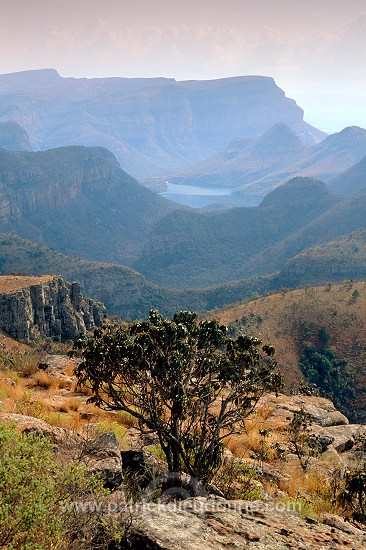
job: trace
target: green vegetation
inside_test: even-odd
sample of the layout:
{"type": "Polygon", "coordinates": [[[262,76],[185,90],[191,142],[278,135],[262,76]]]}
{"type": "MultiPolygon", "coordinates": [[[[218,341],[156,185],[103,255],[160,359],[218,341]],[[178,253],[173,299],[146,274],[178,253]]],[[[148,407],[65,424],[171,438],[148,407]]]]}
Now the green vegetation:
{"type": "Polygon", "coordinates": [[[107,549],[110,542],[119,536],[115,526],[107,522],[102,516],[103,504],[108,494],[97,477],[89,475],[85,467],[79,463],[57,464],[50,441],[31,433],[23,435],[13,428],[0,423],[0,548],[8,550],[47,550],[51,548],[65,550],[73,548],[83,550],[94,548],[107,549]]]}
{"type": "Polygon", "coordinates": [[[331,348],[326,348],[320,351],[313,346],[307,346],[301,359],[299,365],[304,375],[309,382],[316,385],[321,391],[321,395],[325,396],[330,398],[338,409],[349,415],[353,408],[353,403],[355,396],[355,392],[353,378],[354,367],[347,359],[338,359],[331,348]]]}
{"type": "Polygon", "coordinates": [[[242,208],[233,208],[228,210],[203,213],[197,211],[183,210],[166,215],[155,224],[147,245],[143,250],[138,261],[133,264],[135,268],[156,283],[180,288],[189,286],[200,287],[272,272],[282,266],[289,256],[280,256],[274,269],[270,262],[266,262],[266,258],[271,256],[270,251],[277,243],[286,242],[289,237],[311,222],[336,203],[337,199],[329,192],[323,183],[309,178],[295,178],[267,195],[260,207],[242,208]],[[263,265],[258,269],[256,257],[263,253],[263,265]]]}
{"type": "Polygon", "coordinates": [[[196,314],[182,311],[175,314],[172,319],[165,318],[156,311],[151,311],[146,321],[123,325],[108,325],[96,330],[92,338],[76,341],[73,354],[81,354],[82,361],[75,371],[80,384],[89,387],[94,394],[89,401],[106,410],[121,410],[129,413],[138,420],[140,428],[156,432],[170,472],[180,472],[184,471],[203,484],[210,480],[221,465],[223,450],[223,441],[241,429],[245,429],[244,421],[265,392],[278,390],[281,385],[281,376],[275,372],[276,363],[273,359],[274,348],[253,337],[241,336],[235,339],[228,337],[226,327],[215,322],[205,320],[198,323],[196,314]]]}

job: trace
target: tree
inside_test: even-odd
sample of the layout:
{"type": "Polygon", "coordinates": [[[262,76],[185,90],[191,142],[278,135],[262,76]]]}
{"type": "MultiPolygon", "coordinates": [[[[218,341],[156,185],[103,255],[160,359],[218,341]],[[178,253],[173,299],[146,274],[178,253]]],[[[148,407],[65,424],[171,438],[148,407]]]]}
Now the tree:
{"type": "Polygon", "coordinates": [[[312,420],[311,415],[302,408],[298,411],[294,411],[293,417],[288,428],[288,442],[290,451],[298,457],[302,469],[305,473],[308,469],[311,457],[315,457],[320,453],[321,449],[319,437],[310,433],[310,428],[312,424],[312,420]]]}
{"type": "Polygon", "coordinates": [[[265,392],[278,390],[282,382],[281,376],[275,372],[274,348],[253,337],[241,335],[235,339],[229,338],[227,328],[214,320],[204,320],[198,323],[196,314],[185,311],[177,312],[172,319],[164,318],[159,312],[152,310],[147,320],[130,324],[107,325],[95,330],[93,338],[76,340],[73,354],[80,354],[82,361],[75,371],[79,383],[90,388],[94,394],[89,401],[106,410],[125,411],[137,419],[141,429],[156,432],[170,472],[185,472],[203,484],[210,480],[222,463],[223,441],[244,427],[244,420],[265,392]]]}
{"type": "Polygon", "coordinates": [[[353,521],[363,524],[366,524],[366,470],[365,467],[362,469],[346,473],[345,487],[339,496],[339,500],[342,505],[350,508],[353,521]]]}

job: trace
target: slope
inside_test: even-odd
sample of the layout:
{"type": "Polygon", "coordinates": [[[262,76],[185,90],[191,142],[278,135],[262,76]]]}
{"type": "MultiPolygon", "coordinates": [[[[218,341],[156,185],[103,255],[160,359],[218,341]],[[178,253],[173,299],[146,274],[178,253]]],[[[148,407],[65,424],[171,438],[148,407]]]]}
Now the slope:
{"type": "Polygon", "coordinates": [[[285,291],[262,298],[232,306],[215,314],[223,323],[234,323],[235,328],[257,336],[272,343],[276,350],[276,357],[287,384],[291,388],[296,388],[303,378],[298,364],[306,347],[312,345],[318,348],[320,354],[324,345],[319,338],[319,331],[326,346],[332,348],[337,358],[347,360],[351,366],[354,386],[356,396],[347,413],[354,421],[366,423],[366,394],[365,390],[366,376],[364,348],[364,342],[366,338],[366,321],[364,313],[366,308],[366,282],[345,282],[347,283],[313,287],[290,291],[285,291]]]}
{"type": "Polygon", "coordinates": [[[355,164],[350,168],[346,171],[341,174],[336,178],[328,182],[328,187],[334,192],[338,193],[342,195],[348,196],[360,191],[366,187],[366,155],[361,161],[355,164]]]}
{"type": "Polygon", "coordinates": [[[242,198],[256,197],[257,201],[272,189],[281,184],[290,177],[301,176],[311,177],[327,181],[334,178],[349,168],[364,157],[366,153],[366,129],[353,126],[345,128],[340,132],[331,135],[327,137],[320,143],[308,148],[300,160],[291,164],[285,165],[262,178],[256,180],[239,186],[234,194],[242,198]]]}
{"type": "Polygon", "coordinates": [[[16,122],[0,122],[0,148],[12,151],[31,151],[32,149],[29,139],[29,137],[25,130],[16,122]]]}
{"type": "Polygon", "coordinates": [[[10,152],[0,149],[0,230],[13,231],[25,237],[45,243],[67,253],[98,260],[125,263],[131,262],[146,239],[153,224],[162,216],[179,207],[148,190],[121,169],[113,154],[102,148],[66,147],[40,152],[10,152]]]}
{"type": "Polygon", "coordinates": [[[288,164],[293,163],[303,157],[308,147],[293,130],[283,123],[278,123],[259,138],[253,139],[237,137],[222,151],[202,163],[184,171],[181,176],[177,175],[169,178],[170,183],[189,185],[219,187],[224,186],[232,188],[254,181],[288,164]]]}
{"type": "Polygon", "coordinates": [[[325,243],[362,228],[366,227],[366,189],[357,193],[340,201],[311,222],[292,234],[287,236],[282,242],[277,243],[253,256],[247,264],[248,273],[253,274],[270,273],[281,269],[288,260],[298,254],[302,251],[315,245],[325,243]]]}
{"type": "Polygon", "coordinates": [[[155,225],[148,243],[134,267],[155,283],[183,288],[189,286],[200,287],[272,272],[280,268],[256,271],[251,264],[251,259],[263,251],[286,239],[323,213],[338,201],[335,195],[331,194],[323,183],[307,178],[295,178],[266,197],[260,207],[246,208],[235,208],[225,211],[205,213],[183,210],[163,218],[155,225]]]}

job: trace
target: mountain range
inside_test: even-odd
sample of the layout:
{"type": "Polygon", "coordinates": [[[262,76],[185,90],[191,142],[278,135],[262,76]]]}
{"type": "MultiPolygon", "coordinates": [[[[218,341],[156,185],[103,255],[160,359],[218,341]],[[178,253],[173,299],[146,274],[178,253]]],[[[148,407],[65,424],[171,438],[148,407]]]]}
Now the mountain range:
{"type": "Polygon", "coordinates": [[[113,152],[125,171],[137,177],[145,177],[164,174],[180,166],[185,166],[204,160],[226,146],[239,135],[251,138],[260,136],[277,123],[282,122],[298,133],[305,142],[313,144],[324,138],[325,134],[304,122],[302,109],[277,86],[272,78],[259,76],[247,76],[204,81],[177,81],[165,78],[109,78],[89,79],[63,78],[55,70],[45,69],[0,75],[0,122],[15,122],[21,125],[28,134],[34,151],[71,145],[102,146],[113,152]]]}
{"type": "MultiPolygon", "coordinates": [[[[237,137],[231,144],[211,158],[201,163],[169,176],[169,183],[185,185],[216,187],[229,187],[233,194],[224,197],[225,203],[233,205],[257,205],[269,191],[293,177],[304,176],[316,178],[326,182],[332,180],[361,160],[366,154],[366,130],[358,127],[350,127],[329,136],[315,145],[306,144],[297,133],[282,123],[278,123],[263,135],[255,139],[237,137]]],[[[337,184],[333,183],[331,188],[337,191],[337,184]]]]}

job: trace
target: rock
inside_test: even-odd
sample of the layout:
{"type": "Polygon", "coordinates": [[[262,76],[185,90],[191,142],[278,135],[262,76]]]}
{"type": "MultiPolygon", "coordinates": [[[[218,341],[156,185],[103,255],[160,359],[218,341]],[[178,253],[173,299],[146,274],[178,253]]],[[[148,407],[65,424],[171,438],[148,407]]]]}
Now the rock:
{"type": "Polygon", "coordinates": [[[116,436],[113,432],[109,432],[100,436],[96,440],[86,442],[83,447],[82,458],[91,473],[96,473],[100,475],[103,480],[105,487],[113,491],[120,486],[123,480],[121,454],[116,436]]]}
{"type": "Polygon", "coordinates": [[[320,436],[320,441],[329,442],[327,448],[331,446],[339,453],[343,453],[352,449],[356,439],[363,427],[364,426],[353,424],[347,424],[349,425],[323,427],[319,428],[315,426],[312,427],[312,430],[315,434],[320,436]]]}
{"type": "Polygon", "coordinates": [[[362,535],[362,531],[355,526],[348,522],[347,522],[342,518],[333,514],[324,513],[322,519],[323,524],[333,527],[345,533],[349,534],[358,535],[362,535]]]}
{"type": "Polygon", "coordinates": [[[0,421],[9,424],[16,423],[17,429],[23,433],[35,433],[43,437],[48,437],[53,444],[60,445],[69,440],[71,436],[69,431],[65,429],[53,426],[42,420],[29,416],[19,414],[7,413],[2,413],[0,416],[0,421]]]}
{"type": "Polygon", "coordinates": [[[348,419],[339,411],[335,407],[333,403],[329,399],[313,396],[305,396],[299,395],[287,396],[280,393],[277,398],[274,394],[270,394],[262,399],[259,404],[259,407],[264,406],[272,410],[271,415],[271,420],[287,425],[291,419],[295,411],[299,411],[301,408],[311,416],[313,423],[323,427],[332,426],[345,425],[349,424],[348,419]]]}
{"type": "Polygon", "coordinates": [[[11,287],[8,291],[0,292],[0,329],[7,333],[13,338],[27,342],[37,335],[65,340],[73,339],[96,326],[100,326],[106,315],[106,309],[101,303],[82,297],[78,283],[68,283],[60,276],[46,276],[41,278],[35,277],[0,277],[0,286],[11,287]]]}
{"type": "Polygon", "coordinates": [[[308,522],[282,503],[265,503],[261,501],[229,501],[216,497],[197,497],[182,501],[165,504],[153,503],[135,506],[132,510],[132,525],[130,529],[132,549],[139,550],[215,550],[256,548],[260,550],[311,549],[321,548],[328,549],[347,546],[355,550],[364,549],[364,539],[361,533],[346,533],[338,530],[317,522],[308,522]]]}

